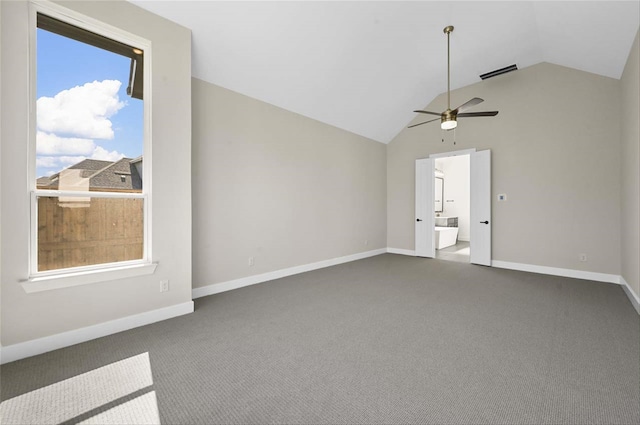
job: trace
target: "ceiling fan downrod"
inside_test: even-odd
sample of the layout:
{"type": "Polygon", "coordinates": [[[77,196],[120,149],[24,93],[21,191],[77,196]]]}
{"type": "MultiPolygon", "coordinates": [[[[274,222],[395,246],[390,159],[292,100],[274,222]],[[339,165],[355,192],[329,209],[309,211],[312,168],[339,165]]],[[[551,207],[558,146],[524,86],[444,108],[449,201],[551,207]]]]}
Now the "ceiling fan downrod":
{"type": "Polygon", "coordinates": [[[447,36],[447,89],[448,99],[447,110],[450,110],[450,54],[450,33],[454,31],[454,26],[449,25],[451,26],[446,26],[443,31],[447,36]]]}

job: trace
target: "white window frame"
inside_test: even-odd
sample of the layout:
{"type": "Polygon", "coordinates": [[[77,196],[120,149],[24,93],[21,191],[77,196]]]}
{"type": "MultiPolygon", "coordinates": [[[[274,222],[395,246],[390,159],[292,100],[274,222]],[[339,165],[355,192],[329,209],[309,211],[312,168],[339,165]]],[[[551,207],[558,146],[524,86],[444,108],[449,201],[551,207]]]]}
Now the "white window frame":
{"type": "Polygon", "coordinates": [[[86,16],[49,1],[31,0],[29,10],[30,35],[29,46],[29,101],[28,178],[28,191],[30,195],[30,212],[29,277],[21,284],[27,292],[33,292],[153,273],[157,265],[152,262],[151,218],[152,168],[151,118],[152,92],[151,84],[152,74],[152,46],[150,41],[95,19],[86,16]],[[37,13],[41,13],[122,43],[141,48],[144,52],[143,97],[143,132],[144,136],[143,147],[142,193],[97,192],[81,191],[38,190],[36,186],[36,134],[37,130],[36,115],[37,71],[36,61],[37,51],[37,13]],[[126,261],[43,271],[38,271],[38,196],[143,199],[143,258],[139,260],[126,261]]]}

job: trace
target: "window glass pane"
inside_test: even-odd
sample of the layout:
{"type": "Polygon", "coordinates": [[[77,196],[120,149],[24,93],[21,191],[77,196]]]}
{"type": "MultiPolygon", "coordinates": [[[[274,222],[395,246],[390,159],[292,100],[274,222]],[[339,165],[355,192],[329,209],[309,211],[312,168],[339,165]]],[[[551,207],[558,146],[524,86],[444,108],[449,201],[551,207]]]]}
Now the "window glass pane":
{"type": "Polygon", "coordinates": [[[143,122],[142,75],[143,51],[38,14],[37,36],[36,165],[37,189],[44,189],[139,192],[142,188],[143,122]]]}
{"type": "Polygon", "coordinates": [[[38,271],[42,271],[143,259],[144,222],[144,199],[77,197],[49,197],[39,196],[37,200],[38,216],[38,271]]]}

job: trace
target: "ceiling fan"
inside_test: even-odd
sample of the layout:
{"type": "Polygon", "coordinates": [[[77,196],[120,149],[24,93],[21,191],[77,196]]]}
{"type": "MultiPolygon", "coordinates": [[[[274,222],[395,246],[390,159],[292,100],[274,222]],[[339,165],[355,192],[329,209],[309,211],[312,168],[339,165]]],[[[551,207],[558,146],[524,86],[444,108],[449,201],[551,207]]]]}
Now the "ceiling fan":
{"type": "Polygon", "coordinates": [[[475,97],[456,108],[452,110],[450,107],[450,49],[449,45],[450,33],[454,31],[454,26],[446,26],[443,31],[447,36],[447,53],[448,65],[447,86],[447,97],[448,101],[447,108],[444,112],[440,113],[421,110],[417,110],[413,112],[439,116],[441,118],[438,118],[409,126],[408,128],[419,126],[428,123],[439,120],[441,121],[441,128],[444,130],[450,130],[457,127],[457,118],[470,117],[488,117],[497,115],[499,111],[467,112],[463,112],[484,101],[483,99],[475,97]]]}

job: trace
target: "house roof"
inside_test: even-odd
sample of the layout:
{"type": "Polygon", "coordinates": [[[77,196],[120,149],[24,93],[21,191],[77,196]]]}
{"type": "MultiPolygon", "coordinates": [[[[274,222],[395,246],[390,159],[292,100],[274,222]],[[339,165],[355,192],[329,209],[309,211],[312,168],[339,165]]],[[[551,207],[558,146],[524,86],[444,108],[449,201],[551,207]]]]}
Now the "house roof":
{"type": "MultiPolygon", "coordinates": [[[[143,0],[129,0],[135,4],[192,30],[192,73],[194,77],[375,140],[388,143],[415,117],[413,110],[423,108],[447,88],[447,46],[443,28],[448,25],[456,27],[451,36],[451,88],[456,89],[480,81],[479,75],[514,64],[521,69],[543,61],[619,79],[639,25],[639,1],[464,1],[410,1],[246,2],[212,1],[190,2],[143,0]]],[[[456,98],[454,93],[452,108],[468,100],[456,98]]]]}
{"type": "Polygon", "coordinates": [[[108,161],[90,159],[86,159],[82,161],[67,168],[70,169],[80,169],[90,171],[98,171],[104,168],[113,163],[114,162],[108,161]]]}
{"type": "Polygon", "coordinates": [[[67,178],[67,182],[62,185],[72,185],[75,187],[88,184],[88,190],[95,191],[105,191],[109,190],[118,191],[142,191],[142,179],[135,164],[141,162],[141,157],[135,159],[127,158],[123,158],[115,162],[89,159],[84,160],[65,169],[60,172],[48,177],[42,177],[37,179],[37,186],[39,189],[62,190],[66,188],[60,188],[60,182],[65,180],[66,176],[73,175],[73,179],[67,178]],[[74,170],[78,170],[78,173],[70,173],[74,170]]]}

